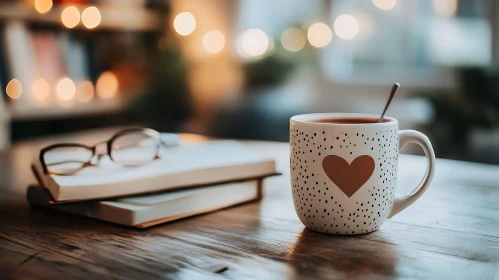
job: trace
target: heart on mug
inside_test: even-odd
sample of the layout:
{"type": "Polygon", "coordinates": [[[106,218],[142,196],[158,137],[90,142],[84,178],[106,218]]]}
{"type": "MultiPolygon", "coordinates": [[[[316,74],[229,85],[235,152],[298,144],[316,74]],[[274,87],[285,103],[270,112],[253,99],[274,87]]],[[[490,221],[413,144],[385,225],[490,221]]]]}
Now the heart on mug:
{"type": "Polygon", "coordinates": [[[346,160],[339,156],[333,155],[329,155],[324,158],[322,162],[323,169],[332,182],[338,186],[349,198],[359,189],[364,185],[374,172],[375,164],[373,158],[367,155],[363,155],[356,158],[349,165],[346,160]]]}

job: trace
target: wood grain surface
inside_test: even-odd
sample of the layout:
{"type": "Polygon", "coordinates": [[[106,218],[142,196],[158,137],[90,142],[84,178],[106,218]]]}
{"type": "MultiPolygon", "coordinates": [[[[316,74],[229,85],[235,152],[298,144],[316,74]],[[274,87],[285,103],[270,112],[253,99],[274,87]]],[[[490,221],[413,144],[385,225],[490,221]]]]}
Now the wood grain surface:
{"type": "MultiPolygon", "coordinates": [[[[132,229],[82,217],[29,206],[26,202],[25,195],[27,185],[35,181],[29,168],[33,152],[43,145],[67,139],[89,143],[104,139],[115,130],[100,130],[15,144],[11,149],[0,154],[0,278],[13,279],[89,279],[104,278],[127,279],[249,279],[394,279],[488,279],[499,280],[499,167],[438,159],[436,176],[433,184],[420,200],[386,223],[376,232],[358,236],[334,236],[306,230],[297,217],[292,203],[288,168],[289,160],[287,143],[259,142],[247,142],[255,149],[278,158],[278,167],[285,175],[266,180],[263,187],[264,198],[261,202],[251,203],[221,211],[143,230],[132,229]]],[[[403,155],[401,159],[398,192],[408,192],[424,174],[425,158],[403,155]]],[[[196,136],[187,135],[183,137],[196,140],[196,136]]]]}

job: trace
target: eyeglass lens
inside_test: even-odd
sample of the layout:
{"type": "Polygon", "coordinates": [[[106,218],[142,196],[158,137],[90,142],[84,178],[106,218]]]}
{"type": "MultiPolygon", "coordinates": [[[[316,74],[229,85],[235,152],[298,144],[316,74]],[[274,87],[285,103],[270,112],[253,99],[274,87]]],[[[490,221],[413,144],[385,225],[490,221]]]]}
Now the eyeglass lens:
{"type": "Polygon", "coordinates": [[[48,170],[52,173],[58,174],[62,174],[73,173],[83,168],[86,163],[90,161],[93,154],[92,150],[83,147],[73,146],[69,146],[67,147],[57,147],[48,151],[44,155],[44,160],[48,170]]]}
{"type": "Polygon", "coordinates": [[[125,165],[138,165],[150,162],[155,159],[158,153],[159,145],[159,139],[155,138],[144,132],[138,131],[121,135],[112,142],[111,149],[111,157],[116,162],[125,165]]]}

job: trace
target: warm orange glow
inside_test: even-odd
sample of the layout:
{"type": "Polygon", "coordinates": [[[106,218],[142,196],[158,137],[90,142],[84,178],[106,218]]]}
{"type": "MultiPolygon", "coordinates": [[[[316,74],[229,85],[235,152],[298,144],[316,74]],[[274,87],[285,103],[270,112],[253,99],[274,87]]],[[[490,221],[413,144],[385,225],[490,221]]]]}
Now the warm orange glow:
{"type": "Polygon", "coordinates": [[[100,24],[101,20],[101,14],[97,7],[92,6],[87,8],[82,12],[81,18],[83,25],[89,29],[92,29],[96,27],[100,24]]]}
{"type": "Polygon", "coordinates": [[[80,14],[78,9],[74,6],[68,6],[62,11],[61,16],[61,20],[64,26],[68,28],[73,28],[79,24],[80,20],[80,14]]]}
{"type": "Polygon", "coordinates": [[[194,17],[191,13],[187,12],[182,12],[177,15],[174,20],[174,28],[175,30],[179,35],[186,36],[192,33],[194,30],[196,26],[196,21],[194,17]]]}
{"type": "Polygon", "coordinates": [[[342,14],[344,15],[340,15],[335,21],[334,24],[334,28],[336,35],[342,39],[347,40],[353,39],[358,33],[359,31],[359,24],[357,20],[354,16],[347,14],[342,14]]]}
{"type": "Polygon", "coordinates": [[[96,89],[98,96],[104,99],[109,99],[113,97],[117,94],[118,88],[118,80],[115,74],[109,71],[105,71],[107,72],[102,73],[98,79],[96,86],[96,89]]]}
{"type": "Polygon", "coordinates": [[[324,47],[330,43],[332,39],[332,32],[329,26],[324,23],[320,22],[311,25],[308,30],[307,35],[309,41],[312,46],[320,48],[324,47]]]}
{"type": "Polygon", "coordinates": [[[94,87],[91,81],[84,81],[78,85],[76,92],[76,99],[77,101],[82,103],[86,103],[92,100],[94,96],[94,87]]]}
{"type": "Polygon", "coordinates": [[[32,86],[32,98],[38,103],[42,104],[47,102],[49,98],[50,94],[50,86],[46,80],[42,79],[38,79],[40,80],[35,81],[32,86]]]}
{"type": "Polygon", "coordinates": [[[434,0],[433,3],[434,8],[436,13],[441,16],[447,17],[451,17],[455,15],[457,11],[458,5],[458,0],[434,0]]]}
{"type": "Polygon", "coordinates": [[[213,30],[208,32],[204,35],[202,43],[204,48],[208,53],[215,54],[221,52],[225,45],[225,38],[221,31],[213,30]]]}
{"type": "Polygon", "coordinates": [[[298,51],[302,49],[305,45],[306,41],[306,37],[303,31],[299,29],[295,28],[287,28],[283,33],[281,37],[281,43],[284,49],[291,51],[298,51]]]}
{"type": "Polygon", "coordinates": [[[74,82],[70,79],[66,77],[58,81],[56,87],[56,92],[59,98],[63,101],[68,101],[72,99],[75,95],[76,90],[74,82]]]}
{"type": "Polygon", "coordinates": [[[396,0],[372,0],[375,6],[379,8],[380,9],[385,10],[389,10],[393,9],[396,5],[396,0]]]}
{"type": "Polygon", "coordinates": [[[249,57],[258,58],[264,55],[269,49],[271,43],[269,38],[265,32],[259,29],[249,29],[242,34],[239,38],[237,46],[239,51],[241,55],[245,57],[249,57]]]}
{"type": "Polygon", "coordinates": [[[35,0],[34,5],[35,9],[41,14],[44,14],[50,11],[53,5],[53,1],[51,0],[35,0]]]}
{"type": "Polygon", "coordinates": [[[212,106],[216,106],[222,97],[235,92],[242,88],[244,78],[237,63],[225,62],[215,61],[217,62],[209,62],[193,67],[186,78],[193,97],[193,102],[196,106],[200,106],[208,110],[212,106]]]}
{"type": "Polygon", "coordinates": [[[6,89],[6,93],[9,98],[14,99],[19,99],[22,93],[22,85],[18,79],[13,79],[7,84],[6,89]]]}

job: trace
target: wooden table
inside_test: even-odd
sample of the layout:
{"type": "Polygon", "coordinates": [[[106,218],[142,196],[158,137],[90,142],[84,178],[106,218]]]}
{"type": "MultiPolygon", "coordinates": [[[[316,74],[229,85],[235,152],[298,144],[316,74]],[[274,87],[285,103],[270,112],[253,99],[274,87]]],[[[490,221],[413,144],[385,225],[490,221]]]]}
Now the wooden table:
{"type": "MultiPolygon", "coordinates": [[[[499,279],[499,167],[446,160],[437,160],[437,174],[433,184],[425,195],[413,205],[387,222],[376,232],[359,236],[337,236],[318,233],[305,229],[298,219],[292,203],[288,170],[288,145],[284,143],[262,142],[248,142],[254,148],[275,156],[284,175],[268,179],[264,185],[264,200],[144,230],[137,230],[81,217],[39,208],[30,208],[25,201],[26,186],[34,180],[29,169],[29,163],[33,152],[41,145],[62,140],[52,138],[17,144],[0,156],[0,277],[25,279],[30,278],[62,279],[73,278],[132,278],[136,279],[173,278],[185,279],[230,278],[280,279],[284,278],[335,279],[411,278],[418,279],[499,279]]],[[[424,173],[424,159],[416,156],[401,156],[399,180],[399,191],[409,191],[424,173]]],[[[105,138],[111,132],[105,131],[75,135],[72,139],[91,143],[105,138]]]]}

